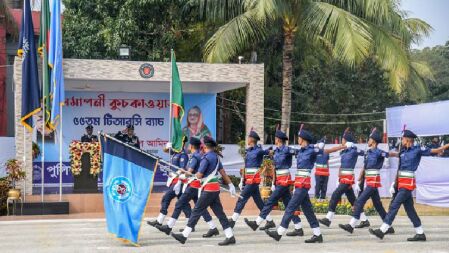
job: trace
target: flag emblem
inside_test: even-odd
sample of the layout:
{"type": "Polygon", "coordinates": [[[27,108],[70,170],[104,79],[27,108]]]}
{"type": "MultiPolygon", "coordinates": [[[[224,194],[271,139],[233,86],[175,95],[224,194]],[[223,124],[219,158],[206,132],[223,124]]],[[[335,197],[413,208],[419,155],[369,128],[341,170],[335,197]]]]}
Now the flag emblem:
{"type": "Polygon", "coordinates": [[[132,184],[128,178],[124,177],[120,176],[122,177],[116,177],[111,180],[110,188],[109,189],[109,194],[112,199],[118,202],[123,203],[127,201],[131,196],[133,191],[133,187],[132,184]]]}

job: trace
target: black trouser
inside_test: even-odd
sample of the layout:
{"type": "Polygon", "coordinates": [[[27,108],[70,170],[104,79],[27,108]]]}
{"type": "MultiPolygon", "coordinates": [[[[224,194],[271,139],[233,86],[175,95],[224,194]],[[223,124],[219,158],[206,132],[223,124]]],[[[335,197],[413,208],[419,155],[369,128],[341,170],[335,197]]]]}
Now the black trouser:
{"type": "MultiPolygon", "coordinates": [[[[165,193],[161,201],[161,206],[160,213],[167,215],[168,211],[168,208],[172,200],[176,197],[179,199],[182,193],[180,193],[177,195],[173,189],[174,187],[174,185],[173,185],[169,187],[169,188],[165,193]]],[[[189,218],[191,214],[191,209],[190,204],[186,204],[188,205],[184,205],[182,209],[187,219],[188,218],[189,218]]]]}
{"type": "MultiPolygon", "coordinates": [[[[185,209],[186,205],[190,207],[190,203],[188,203],[192,200],[193,200],[195,204],[198,200],[198,189],[187,186],[184,193],[183,192],[181,196],[178,200],[175,205],[175,208],[171,217],[171,218],[178,219],[181,213],[181,211],[185,209]]],[[[202,215],[203,215],[203,219],[207,222],[211,221],[213,219],[212,218],[206,209],[202,215]]]]}
{"type": "Polygon", "coordinates": [[[341,199],[342,195],[344,194],[346,195],[348,200],[353,207],[356,198],[354,192],[352,188],[352,185],[340,183],[333,193],[330,200],[329,205],[329,211],[334,212],[335,212],[338,203],[341,199]]]}
{"type": "Polygon", "coordinates": [[[356,201],[354,205],[354,208],[353,217],[357,219],[360,219],[360,215],[363,211],[363,208],[368,199],[371,198],[374,206],[380,217],[381,217],[383,221],[386,215],[386,212],[382,204],[378,190],[378,188],[367,186],[359,196],[356,201]]]}
{"type": "Polygon", "coordinates": [[[230,227],[228,221],[226,214],[224,213],[222,205],[219,197],[220,191],[212,192],[202,191],[200,196],[193,209],[189,220],[187,226],[193,229],[196,225],[199,219],[206,209],[210,207],[218,219],[220,223],[224,230],[230,227]]]}
{"type": "Polygon", "coordinates": [[[315,183],[316,181],[315,188],[315,198],[321,199],[325,199],[326,197],[327,188],[328,184],[329,176],[315,175],[315,183]]]}

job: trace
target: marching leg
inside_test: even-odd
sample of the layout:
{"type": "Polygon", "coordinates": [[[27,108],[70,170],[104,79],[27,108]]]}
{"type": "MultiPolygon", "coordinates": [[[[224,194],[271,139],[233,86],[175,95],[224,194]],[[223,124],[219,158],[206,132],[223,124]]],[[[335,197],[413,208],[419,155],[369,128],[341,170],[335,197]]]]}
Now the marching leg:
{"type": "Polygon", "coordinates": [[[379,229],[369,229],[369,232],[374,235],[380,239],[383,239],[384,235],[386,234],[388,230],[391,226],[397,214],[402,203],[406,200],[407,196],[406,190],[404,189],[399,189],[398,193],[392,201],[390,205],[390,208],[387,214],[384,219],[384,222],[379,229]]]}
{"type": "Polygon", "coordinates": [[[173,199],[177,196],[176,195],[173,189],[173,186],[171,186],[165,193],[161,201],[161,207],[160,212],[156,220],[152,221],[147,221],[147,224],[154,227],[157,225],[162,226],[163,221],[168,212],[168,208],[172,200],[173,199]]]}
{"type": "Polygon", "coordinates": [[[411,191],[407,191],[409,196],[406,199],[403,204],[408,217],[412,222],[415,229],[416,234],[412,237],[407,239],[409,241],[426,241],[426,237],[424,233],[424,231],[421,225],[421,221],[414,207],[413,197],[412,196],[411,191]]]}
{"type": "Polygon", "coordinates": [[[217,244],[220,246],[225,246],[229,245],[234,244],[236,243],[232,228],[229,225],[227,217],[223,210],[223,209],[219,196],[219,192],[217,192],[217,196],[211,204],[210,206],[212,210],[219,220],[220,223],[224,231],[226,237],[224,241],[217,244]]]}
{"type": "Polygon", "coordinates": [[[335,211],[338,203],[341,199],[341,197],[346,190],[348,186],[348,185],[340,183],[333,193],[330,200],[329,205],[328,212],[325,218],[320,219],[317,221],[322,224],[328,227],[329,227],[335,214],[335,211]]]}
{"type": "Polygon", "coordinates": [[[305,243],[321,243],[323,242],[323,238],[320,230],[319,223],[314,212],[313,211],[313,207],[310,201],[310,199],[307,192],[306,193],[301,204],[301,208],[307,220],[311,227],[313,232],[313,236],[309,239],[305,240],[305,243]]]}
{"type": "MultiPolygon", "coordinates": [[[[291,219],[294,224],[294,230],[285,234],[288,236],[303,236],[304,234],[302,227],[301,219],[297,215],[293,215],[291,219]]],[[[291,198],[291,194],[289,190],[287,190],[283,197],[282,196],[284,205],[285,206],[287,207],[292,197],[291,198]]],[[[295,207],[297,208],[300,206],[298,205],[295,207]]]]}
{"type": "Polygon", "coordinates": [[[257,229],[260,225],[266,218],[271,211],[274,205],[277,204],[278,200],[281,198],[284,193],[284,192],[288,190],[288,187],[280,186],[276,186],[276,188],[266,202],[262,210],[259,215],[256,219],[255,221],[251,221],[246,218],[244,220],[247,225],[254,231],[258,230],[257,229]]]}

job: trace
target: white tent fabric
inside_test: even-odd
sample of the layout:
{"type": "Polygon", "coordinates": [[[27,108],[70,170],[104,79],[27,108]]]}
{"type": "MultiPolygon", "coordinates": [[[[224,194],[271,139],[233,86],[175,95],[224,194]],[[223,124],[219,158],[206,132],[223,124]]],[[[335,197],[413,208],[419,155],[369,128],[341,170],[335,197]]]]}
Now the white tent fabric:
{"type": "Polygon", "coordinates": [[[427,103],[416,105],[403,106],[388,108],[386,109],[387,129],[387,133],[389,137],[400,137],[404,124],[407,129],[411,130],[419,136],[432,136],[449,134],[449,100],[447,101],[443,101],[432,103],[427,103]]]}

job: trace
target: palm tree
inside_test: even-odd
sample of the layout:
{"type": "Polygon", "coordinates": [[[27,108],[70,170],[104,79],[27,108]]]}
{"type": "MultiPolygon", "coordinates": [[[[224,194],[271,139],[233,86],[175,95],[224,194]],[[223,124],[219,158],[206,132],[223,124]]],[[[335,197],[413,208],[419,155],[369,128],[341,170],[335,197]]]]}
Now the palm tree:
{"type": "Polygon", "coordinates": [[[295,39],[299,34],[305,37],[315,46],[324,48],[333,58],[350,66],[356,66],[368,58],[373,58],[380,67],[388,73],[391,86],[399,93],[403,90],[405,85],[411,85],[413,90],[420,94],[426,94],[426,88],[423,77],[432,78],[431,72],[425,63],[419,62],[412,62],[410,56],[410,45],[419,41],[423,36],[427,36],[432,29],[430,25],[423,21],[418,19],[407,18],[405,13],[400,10],[398,0],[248,0],[190,0],[199,6],[201,15],[212,20],[224,23],[209,40],[205,46],[204,59],[208,62],[226,62],[244,50],[248,50],[258,43],[268,38],[272,31],[281,29],[283,34],[283,57],[282,112],[281,129],[288,133],[290,124],[293,64],[292,56],[295,44],[295,39]]]}

